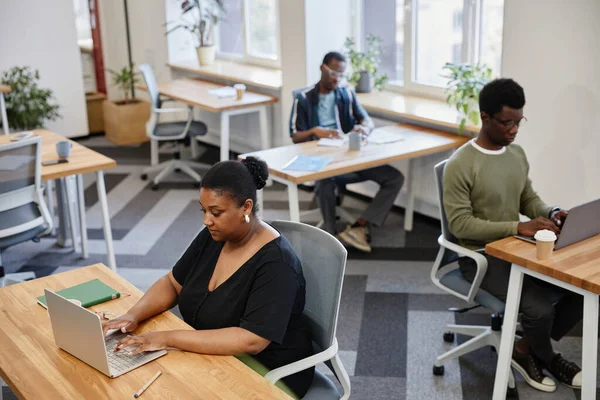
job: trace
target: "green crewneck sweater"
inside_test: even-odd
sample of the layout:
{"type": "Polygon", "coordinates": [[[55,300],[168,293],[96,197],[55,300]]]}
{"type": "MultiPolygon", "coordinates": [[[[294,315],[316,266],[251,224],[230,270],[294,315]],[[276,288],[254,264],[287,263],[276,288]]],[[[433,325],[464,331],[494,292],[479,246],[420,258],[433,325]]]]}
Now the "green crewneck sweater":
{"type": "Polygon", "coordinates": [[[484,247],[487,243],[517,234],[517,228],[520,213],[533,219],[539,216],[548,217],[552,208],[543,202],[532,187],[531,181],[528,177],[529,165],[523,149],[514,143],[495,152],[480,147],[472,140],[457,150],[448,161],[443,175],[444,195],[444,205],[449,224],[449,229],[459,240],[459,244],[470,249],[479,249],[484,247]]]}

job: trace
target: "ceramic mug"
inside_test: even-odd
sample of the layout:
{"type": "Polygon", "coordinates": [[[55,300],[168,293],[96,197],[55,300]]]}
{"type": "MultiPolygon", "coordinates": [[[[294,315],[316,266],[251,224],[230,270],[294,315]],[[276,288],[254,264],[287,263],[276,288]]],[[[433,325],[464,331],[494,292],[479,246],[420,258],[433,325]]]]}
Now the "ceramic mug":
{"type": "Polygon", "coordinates": [[[70,156],[72,145],[72,143],[68,141],[61,141],[56,144],[56,150],[60,158],[66,158],[70,156]]]}

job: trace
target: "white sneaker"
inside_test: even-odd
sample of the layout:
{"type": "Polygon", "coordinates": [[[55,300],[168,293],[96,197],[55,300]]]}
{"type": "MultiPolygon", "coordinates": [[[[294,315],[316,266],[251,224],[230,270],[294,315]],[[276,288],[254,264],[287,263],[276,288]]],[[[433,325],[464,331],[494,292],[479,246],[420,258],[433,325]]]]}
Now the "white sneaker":
{"type": "Polygon", "coordinates": [[[342,241],[364,252],[370,253],[373,250],[367,240],[366,233],[366,227],[354,227],[348,226],[345,231],[341,232],[338,236],[342,241]]]}

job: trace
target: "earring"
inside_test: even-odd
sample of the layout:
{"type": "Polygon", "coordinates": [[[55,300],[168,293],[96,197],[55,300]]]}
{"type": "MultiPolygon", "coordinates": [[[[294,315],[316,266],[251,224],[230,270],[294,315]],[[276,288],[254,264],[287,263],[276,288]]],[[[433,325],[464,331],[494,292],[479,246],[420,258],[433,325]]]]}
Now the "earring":
{"type": "Polygon", "coordinates": [[[244,219],[246,223],[250,223],[250,219],[248,215],[246,213],[244,216],[244,219]]]}

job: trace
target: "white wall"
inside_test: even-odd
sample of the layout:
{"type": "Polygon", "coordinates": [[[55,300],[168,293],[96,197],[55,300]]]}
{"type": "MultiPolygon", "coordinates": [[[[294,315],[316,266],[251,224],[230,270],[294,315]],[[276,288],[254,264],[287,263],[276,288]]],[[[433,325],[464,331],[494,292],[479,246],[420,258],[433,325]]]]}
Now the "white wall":
{"type": "Polygon", "coordinates": [[[0,0],[0,71],[4,71],[14,66],[29,66],[40,71],[40,86],[52,89],[60,108],[62,119],[47,123],[46,128],[69,137],[85,135],[88,131],[86,107],[80,52],[77,42],[77,35],[72,0],[55,0],[50,2],[46,0],[0,0]]]}
{"type": "Polygon", "coordinates": [[[503,45],[503,75],[514,79],[524,87],[527,101],[523,114],[528,118],[527,126],[520,130],[517,140],[526,150],[530,165],[530,174],[535,188],[546,202],[569,208],[580,203],[600,197],[600,158],[598,154],[600,147],[600,86],[600,48],[597,41],[600,36],[600,2],[596,0],[579,0],[568,2],[561,0],[537,0],[533,1],[506,0],[503,45]]]}

